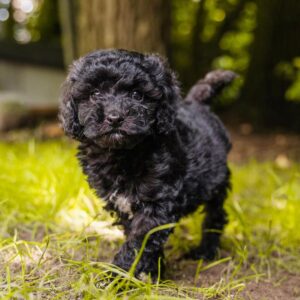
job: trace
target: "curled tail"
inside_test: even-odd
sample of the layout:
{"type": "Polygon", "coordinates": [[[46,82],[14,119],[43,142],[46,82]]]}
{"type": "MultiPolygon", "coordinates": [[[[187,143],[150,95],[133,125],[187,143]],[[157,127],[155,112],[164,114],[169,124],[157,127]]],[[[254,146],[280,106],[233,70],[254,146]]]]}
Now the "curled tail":
{"type": "Polygon", "coordinates": [[[212,98],[216,96],[223,88],[231,83],[237,76],[234,72],[226,70],[215,70],[208,73],[204,78],[200,80],[191,88],[186,97],[184,101],[190,102],[194,101],[206,104],[210,104],[212,98]]]}

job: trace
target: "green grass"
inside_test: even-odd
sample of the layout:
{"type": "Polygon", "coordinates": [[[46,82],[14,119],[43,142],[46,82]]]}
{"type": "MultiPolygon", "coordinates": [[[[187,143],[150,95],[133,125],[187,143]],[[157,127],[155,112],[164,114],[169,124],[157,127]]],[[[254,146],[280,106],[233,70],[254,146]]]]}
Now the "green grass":
{"type": "Polygon", "coordinates": [[[88,187],[75,158],[75,146],[66,141],[56,141],[39,142],[31,141],[27,143],[0,144],[0,299],[9,299],[97,299],[243,299],[241,292],[249,282],[272,277],[279,272],[300,273],[300,231],[297,227],[300,217],[300,167],[294,162],[289,168],[281,169],[271,162],[260,163],[253,161],[240,166],[232,165],[233,181],[233,190],[226,205],[230,220],[222,240],[222,248],[219,259],[211,263],[179,261],[179,257],[200,239],[199,230],[202,218],[201,209],[192,216],[181,221],[177,226],[166,247],[168,271],[167,276],[170,280],[157,283],[143,282],[118,269],[109,263],[123,239],[121,231],[111,225],[113,217],[103,210],[103,204],[88,187]],[[112,269],[120,275],[115,281],[105,285],[112,269]],[[206,278],[214,273],[212,282],[206,278]]]}

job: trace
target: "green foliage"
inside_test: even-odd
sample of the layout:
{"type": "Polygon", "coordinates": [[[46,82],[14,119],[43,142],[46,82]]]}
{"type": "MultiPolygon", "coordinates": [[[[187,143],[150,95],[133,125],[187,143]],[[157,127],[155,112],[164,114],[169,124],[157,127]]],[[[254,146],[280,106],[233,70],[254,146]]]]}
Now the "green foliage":
{"type": "Polygon", "coordinates": [[[290,85],[285,94],[286,98],[287,99],[293,101],[300,101],[300,57],[295,57],[292,62],[279,62],[275,70],[277,76],[281,77],[288,81],[290,85]]]}
{"type": "Polygon", "coordinates": [[[256,26],[256,18],[257,8],[254,1],[229,0],[223,1],[208,0],[194,1],[177,0],[173,2],[172,51],[172,61],[175,67],[179,72],[185,88],[189,87],[197,79],[210,69],[215,68],[230,69],[235,71],[241,75],[240,80],[227,90],[222,97],[221,102],[224,105],[230,104],[237,99],[243,84],[245,74],[248,67],[250,58],[249,53],[249,48],[253,41],[254,37],[254,30],[256,26]]]}
{"type": "Polygon", "coordinates": [[[197,2],[188,0],[177,0],[171,2],[172,6],[172,18],[171,37],[172,49],[171,53],[172,57],[172,62],[176,68],[183,77],[180,79],[184,79],[184,75],[186,71],[191,71],[187,69],[189,69],[191,61],[191,55],[190,50],[192,46],[192,40],[191,36],[194,24],[194,19],[195,13],[197,6],[197,2]]]}
{"type": "MultiPolygon", "coordinates": [[[[251,59],[255,62],[256,57],[251,57],[250,49],[255,40],[257,22],[258,8],[257,1],[228,0],[224,1],[210,0],[203,0],[199,1],[191,0],[177,0],[172,2],[172,8],[173,16],[171,46],[172,62],[175,68],[179,72],[184,90],[188,89],[194,82],[210,69],[217,68],[234,70],[240,75],[240,79],[225,91],[220,100],[220,106],[226,106],[231,104],[238,100],[243,88],[251,59]]],[[[263,72],[275,72],[283,82],[286,78],[290,83],[288,88],[285,93],[286,100],[296,101],[300,99],[300,76],[298,59],[296,56],[292,62],[278,62],[278,66],[273,70],[266,70],[263,72]]],[[[282,58],[287,54],[282,52],[282,58]]]]}
{"type": "Polygon", "coordinates": [[[88,187],[75,158],[75,146],[68,141],[58,142],[38,142],[32,141],[28,143],[12,144],[0,144],[0,200],[1,204],[0,217],[0,299],[18,298],[67,299],[81,298],[86,299],[194,299],[204,298],[239,299],[239,294],[245,287],[249,281],[258,280],[262,276],[272,277],[277,271],[285,270],[299,274],[300,266],[300,256],[299,251],[300,233],[297,227],[300,216],[300,171],[299,164],[292,164],[288,169],[281,169],[271,162],[260,163],[253,161],[243,165],[232,165],[233,181],[233,189],[226,205],[230,220],[222,241],[223,249],[219,260],[206,264],[201,261],[195,263],[192,270],[188,261],[179,263],[176,259],[186,251],[200,239],[199,231],[202,217],[201,210],[180,222],[177,226],[166,247],[168,266],[168,278],[176,278],[181,273],[179,280],[157,283],[143,282],[137,279],[108,263],[123,239],[121,232],[112,225],[113,218],[102,209],[103,204],[88,187]],[[219,270],[215,282],[198,287],[206,272],[215,268],[219,270]],[[112,270],[119,275],[113,280],[109,277],[112,270]],[[180,278],[189,277],[188,282],[182,282],[180,278]]]}

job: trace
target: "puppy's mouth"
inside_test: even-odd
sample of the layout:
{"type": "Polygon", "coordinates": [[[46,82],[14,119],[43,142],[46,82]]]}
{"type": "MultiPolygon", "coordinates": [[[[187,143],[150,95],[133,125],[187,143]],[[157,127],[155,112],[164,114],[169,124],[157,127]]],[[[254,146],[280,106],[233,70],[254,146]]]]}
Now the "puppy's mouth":
{"type": "Polygon", "coordinates": [[[117,129],[113,129],[96,139],[96,144],[102,148],[117,149],[130,149],[134,147],[141,139],[141,137],[137,136],[128,135],[124,130],[117,129]]]}
{"type": "Polygon", "coordinates": [[[125,136],[127,135],[126,131],[125,131],[121,129],[113,129],[103,134],[103,136],[116,136],[114,137],[121,136],[125,136]]]}

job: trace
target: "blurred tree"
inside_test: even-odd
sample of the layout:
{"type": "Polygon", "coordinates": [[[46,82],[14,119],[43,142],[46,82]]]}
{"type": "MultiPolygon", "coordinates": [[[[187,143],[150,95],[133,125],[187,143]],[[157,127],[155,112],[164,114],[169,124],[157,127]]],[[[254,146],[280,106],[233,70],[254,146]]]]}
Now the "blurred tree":
{"type": "Polygon", "coordinates": [[[126,0],[90,0],[88,1],[78,1],[79,8],[77,32],[77,54],[81,55],[89,51],[100,48],[123,48],[141,51],[167,53],[170,22],[169,21],[169,0],[150,0],[146,1],[126,0]]]}
{"type": "MultiPolygon", "coordinates": [[[[13,40],[14,38],[14,28],[15,22],[13,18],[11,17],[10,17],[4,22],[3,23],[3,31],[2,38],[6,38],[8,40],[13,40]]],[[[13,9],[12,5],[9,5],[7,8],[7,10],[9,14],[9,16],[12,16],[13,14],[13,9]]]]}
{"type": "Polygon", "coordinates": [[[28,29],[30,30],[33,41],[37,41],[54,43],[58,43],[60,40],[61,31],[61,27],[59,22],[58,11],[58,0],[41,0],[39,11],[31,17],[28,21],[28,29]]]}
{"type": "MultiPolygon", "coordinates": [[[[181,79],[185,88],[188,87],[212,68],[216,68],[231,69],[243,75],[248,65],[249,57],[249,46],[253,40],[253,33],[256,23],[256,6],[253,0],[226,0],[222,1],[214,0],[195,0],[191,1],[181,0],[174,0],[172,3],[172,39],[171,37],[172,49],[171,56],[173,64],[182,77],[181,79]]],[[[230,103],[236,99],[241,85],[241,81],[235,83],[234,88],[233,86],[222,100],[230,103]]]]}
{"type": "Polygon", "coordinates": [[[195,59],[193,64],[194,74],[197,76],[202,76],[210,70],[214,59],[222,54],[222,50],[220,44],[222,39],[228,31],[233,29],[236,22],[244,7],[247,2],[241,0],[228,3],[227,1],[223,1],[221,6],[216,6],[217,1],[211,1],[203,0],[198,2],[198,6],[195,15],[195,22],[192,33],[192,43],[191,54],[195,59]]]}
{"type": "Polygon", "coordinates": [[[286,78],[282,77],[278,71],[282,62],[291,61],[300,54],[300,40],[295,33],[300,32],[300,0],[256,0],[258,8],[257,28],[255,34],[255,39],[251,51],[251,58],[242,93],[240,103],[243,113],[248,115],[252,120],[256,120],[261,125],[277,125],[292,128],[300,128],[300,105],[295,102],[285,100],[285,95],[290,83],[286,78]]]}

